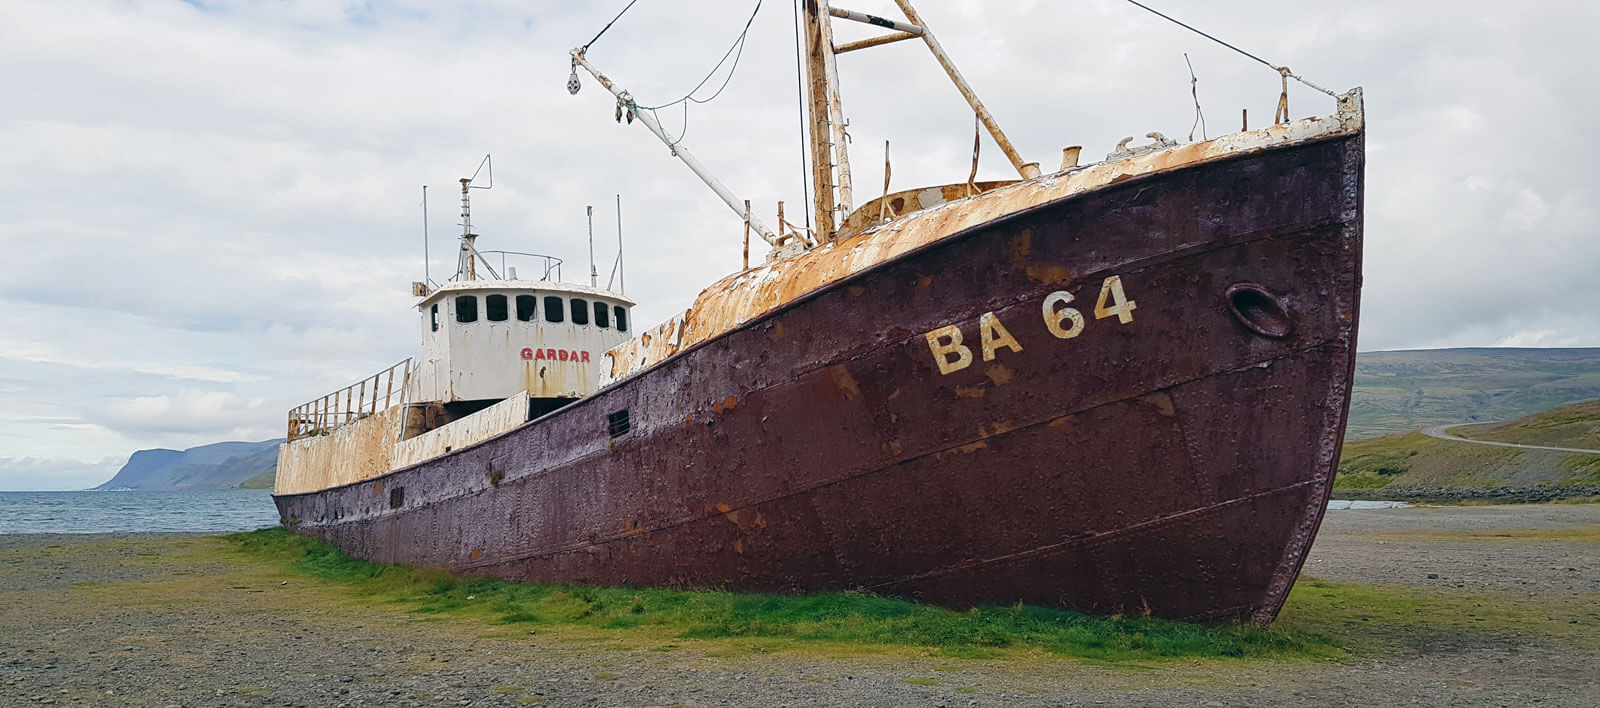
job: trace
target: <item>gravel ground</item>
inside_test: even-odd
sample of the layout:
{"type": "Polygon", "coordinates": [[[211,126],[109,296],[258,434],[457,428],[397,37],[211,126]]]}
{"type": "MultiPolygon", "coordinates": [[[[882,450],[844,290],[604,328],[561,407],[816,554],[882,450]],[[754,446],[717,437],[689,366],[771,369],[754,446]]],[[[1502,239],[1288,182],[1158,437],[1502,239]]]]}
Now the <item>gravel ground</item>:
{"type": "MultiPolygon", "coordinates": [[[[989,661],[910,656],[823,658],[790,654],[715,656],[688,647],[666,652],[613,642],[418,616],[394,607],[363,604],[344,590],[274,573],[270,567],[216,552],[215,539],[154,535],[118,536],[0,536],[0,705],[188,706],[837,705],[885,706],[1186,705],[1600,705],[1600,653],[1593,642],[1530,641],[1527,637],[1420,637],[1399,648],[1345,663],[1189,662],[1129,666],[1033,657],[989,661]]],[[[1590,596],[1600,590],[1600,544],[1593,541],[1600,505],[1424,508],[1330,512],[1307,566],[1307,574],[1329,580],[1492,591],[1515,602],[1535,603],[1590,596]],[[1576,541],[1456,536],[1526,529],[1576,533],[1576,541]]]]}

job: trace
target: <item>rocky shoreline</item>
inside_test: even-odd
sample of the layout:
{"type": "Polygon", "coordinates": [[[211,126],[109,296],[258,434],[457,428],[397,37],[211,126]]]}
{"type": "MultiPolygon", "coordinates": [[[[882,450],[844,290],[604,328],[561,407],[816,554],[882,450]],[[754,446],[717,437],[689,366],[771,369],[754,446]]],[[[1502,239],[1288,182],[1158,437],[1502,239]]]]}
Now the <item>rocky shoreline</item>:
{"type": "Polygon", "coordinates": [[[1466,502],[1484,502],[1500,504],[1529,504],[1573,500],[1587,500],[1600,498],[1600,485],[1531,485],[1464,488],[1456,487],[1389,487],[1373,490],[1335,490],[1334,498],[1348,500],[1379,500],[1450,504],[1466,502]]]}

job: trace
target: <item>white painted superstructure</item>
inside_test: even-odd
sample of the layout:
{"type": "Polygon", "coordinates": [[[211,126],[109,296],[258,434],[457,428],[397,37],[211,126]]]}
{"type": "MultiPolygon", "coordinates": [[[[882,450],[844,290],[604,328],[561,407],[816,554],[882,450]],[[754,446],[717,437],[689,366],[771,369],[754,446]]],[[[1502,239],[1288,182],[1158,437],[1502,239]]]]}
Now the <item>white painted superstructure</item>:
{"type": "Polygon", "coordinates": [[[474,178],[462,178],[462,228],[457,272],[443,285],[429,281],[413,283],[422,345],[420,358],[407,359],[357,383],[299,406],[289,412],[287,440],[281,448],[274,492],[288,494],[324,489],[375,477],[445,455],[507,431],[596,392],[602,386],[607,352],[633,336],[632,300],[598,284],[598,273],[591,263],[588,285],[561,282],[560,258],[530,253],[476,250],[468,197],[474,178]],[[539,278],[519,280],[515,261],[539,278]]]}
{"type": "Polygon", "coordinates": [[[594,287],[549,281],[481,280],[451,281],[430,292],[419,303],[423,354],[409,383],[408,398],[413,403],[500,400],[524,391],[532,398],[579,398],[593,393],[599,386],[603,353],[630,338],[632,301],[618,293],[594,287]]]}

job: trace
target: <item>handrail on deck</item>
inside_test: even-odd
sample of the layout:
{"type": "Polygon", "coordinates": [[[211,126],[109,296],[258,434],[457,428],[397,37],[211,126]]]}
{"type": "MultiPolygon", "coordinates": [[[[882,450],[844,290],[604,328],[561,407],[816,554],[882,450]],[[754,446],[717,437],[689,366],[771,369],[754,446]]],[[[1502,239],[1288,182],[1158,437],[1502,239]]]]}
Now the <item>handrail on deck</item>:
{"type": "Polygon", "coordinates": [[[553,256],[524,252],[501,250],[476,252],[487,261],[492,256],[499,256],[500,266],[498,273],[503,277],[510,279],[508,265],[513,264],[508,261],[508,257],[516,257],[529,261],[542,261],[536,268],[542,269],[542,274],[537,280],[553,280],[560,282],[563,259],[553,256]]]}
{"type": "Polygon", "coordinates": [[[325,434],[338,427],[394,406],[407,404],[409,378],[413,370],[412,358],[408,358],[354,384],[301,405],[289,411],[287,437],[289,441],[310,435],[325,434]],[[399,375],[399,391],[395,389],[397,370],[399,375]],[[379,407],[380,397],[384,403],[379,407]]]}

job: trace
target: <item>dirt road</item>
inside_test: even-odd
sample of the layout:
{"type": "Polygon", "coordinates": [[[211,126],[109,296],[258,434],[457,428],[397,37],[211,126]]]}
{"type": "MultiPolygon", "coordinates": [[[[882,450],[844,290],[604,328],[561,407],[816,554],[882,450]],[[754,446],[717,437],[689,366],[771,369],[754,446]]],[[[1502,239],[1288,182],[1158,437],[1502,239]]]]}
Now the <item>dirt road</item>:
{"type": "Polygon", "coordinates": [[[1504,447],[1586,454],[1600,454],[1600,450],[1577,448],[1556,447],[1478,440],[1460,437],[1449,434],[1448,430],[1462,424],[1452,424],[1427,427],[1422,430],[1424,434],[1435,438],[1467,443],[1504,447]]]}

